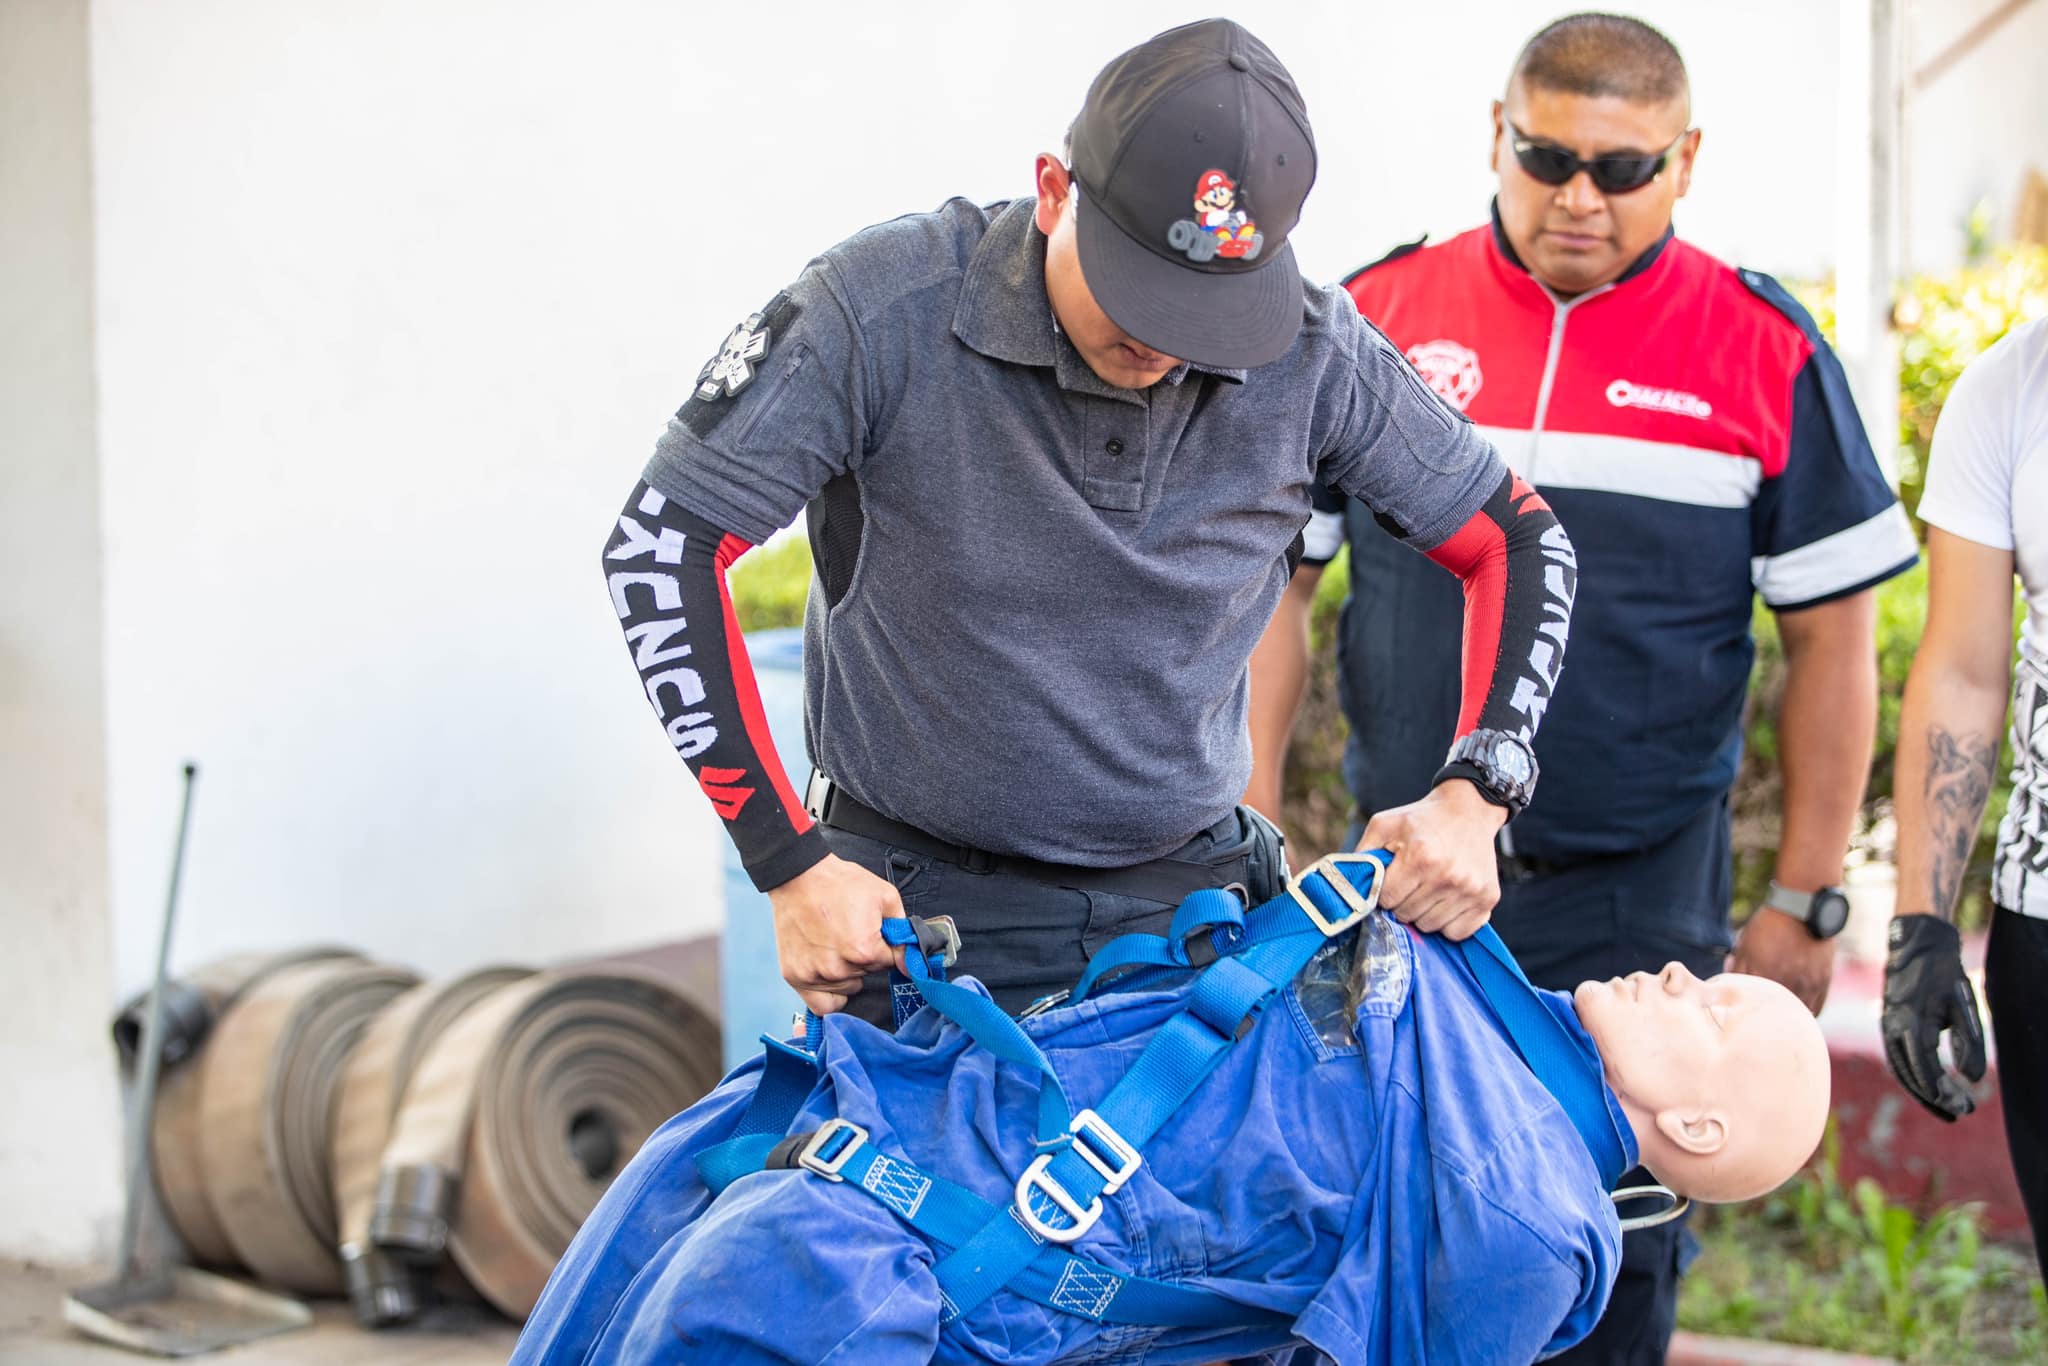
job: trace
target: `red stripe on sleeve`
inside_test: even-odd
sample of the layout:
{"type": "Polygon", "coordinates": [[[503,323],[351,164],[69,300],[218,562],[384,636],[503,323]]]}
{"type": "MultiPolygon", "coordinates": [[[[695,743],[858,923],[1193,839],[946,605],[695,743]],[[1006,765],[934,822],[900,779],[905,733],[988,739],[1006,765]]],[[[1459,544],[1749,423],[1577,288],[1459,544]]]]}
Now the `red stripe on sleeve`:
{"type": "Polygon", "coordinates": [[[745,731],[796,833],[803,834],[814,825],[792,788],[773,742],[750,659],[738,626],[726,576],[729,566],[753,547],[743,539],[728,532],[721,541],[715,556],[715,576],[721,603],[731,674],[745,731]]]}
{"type": "MultiPolygon", "coordinates": [[[[1507,581],[1507,543],[1503,528],[1483,508],[1441,545],[1429,552],[1427,557],[1463,579],[1465,604],[1462,656],[1462,700],[1455,736],[1462,737],[1476,726],[1495,675],[1504,618],[1507,581]]],[[[1516,479],[1517,490],[1527,488],[1516,479]]]]}

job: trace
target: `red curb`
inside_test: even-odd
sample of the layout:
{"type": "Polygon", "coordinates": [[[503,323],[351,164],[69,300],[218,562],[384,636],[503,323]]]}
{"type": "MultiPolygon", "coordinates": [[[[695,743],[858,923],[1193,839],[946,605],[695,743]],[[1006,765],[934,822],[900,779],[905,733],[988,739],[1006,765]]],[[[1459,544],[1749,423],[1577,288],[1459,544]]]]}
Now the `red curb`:
{"type": "Polygon", "coordinates": [[[1759,1340],[1711,1337],[1678,1331],[1674,1336],[1666,1361],[1668,1366],[1896,1366],[1892,1359],[1842,1353],[1825,1349],[1759,1340]]]}

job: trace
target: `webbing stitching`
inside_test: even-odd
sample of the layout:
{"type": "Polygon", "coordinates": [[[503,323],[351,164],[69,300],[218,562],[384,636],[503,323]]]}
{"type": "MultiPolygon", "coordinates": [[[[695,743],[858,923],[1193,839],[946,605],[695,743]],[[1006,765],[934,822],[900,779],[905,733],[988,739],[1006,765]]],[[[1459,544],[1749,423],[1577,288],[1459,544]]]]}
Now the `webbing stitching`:
{"type": "Polygon", "coordinates": [[[862,1186],[906,1220],[913,1219],[932,1186],[931,1180],[903,1167],[886,1156],[877,1155],[861,1182],[862,1186]]]}
{"type": "Polygon", "coordinates": [[[1090,1267],[1076,1259],[1067,1263],[1050,1297],[1055,1307],[1096,1319],[1100,1318],[1116,1295],[1122,1283],[1118,1277],[1090,1267]]]}

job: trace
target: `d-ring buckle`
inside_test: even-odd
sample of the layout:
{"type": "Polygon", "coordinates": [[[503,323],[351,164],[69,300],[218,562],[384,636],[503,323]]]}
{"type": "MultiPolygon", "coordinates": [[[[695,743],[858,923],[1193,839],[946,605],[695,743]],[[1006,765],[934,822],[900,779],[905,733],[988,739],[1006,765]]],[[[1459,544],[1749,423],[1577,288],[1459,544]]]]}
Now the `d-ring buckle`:
{"type": "Polygon", "coordinates": [[[1621,1233],[1652,1227],[1672,1221],[1685,1213],[1691,1204],[1689,1199],[1660,1184],[1622,1188],[1613,1192],[1611,1198],[1618,1209],[1623,1203],[1639,1199],[1664,1198],[1670,1202],[1667,1207],[1651,1214],[1619,1219],[1621,1233]]]}
{"type": "Polygon", "coordinates": [[[1035,1158],[1025,1169],[1015,1186],[1015,1209],[1018,1217],[1034,1234],[1047,1241],[1060,1244],[1070,1243],[1080,1238],[1094,1226],[1104,1210],[1101,1197],[1094,1198],[1084,1209],[1046,1170],[1056,1153],[1046,1153],[1035,1158]],[[1034,1189],[1042,1193],[1073,1221],[1064,1227],[1047,1224],[1032,1207],[1030,1192],[1034,1189]]]}
{"type": "Polygon", "coordinates": [[[1289,883],[1288,892],[1326,937],[1332,937],[1356,925],[1377,908],[1387,863],[1385,857],[1377,853],[1356,852],[1344,854],[1332,854],[1322,857],[1289,883]],[[1305,886],[1309,878],[1320,873],[1348,908],[1349,914],[1332,922],[1306,892],[1305,886]],[[1341,869],[1345,864],[1370,863],[1376,870],[1368,891],[1361,893],[1341,869]]]}

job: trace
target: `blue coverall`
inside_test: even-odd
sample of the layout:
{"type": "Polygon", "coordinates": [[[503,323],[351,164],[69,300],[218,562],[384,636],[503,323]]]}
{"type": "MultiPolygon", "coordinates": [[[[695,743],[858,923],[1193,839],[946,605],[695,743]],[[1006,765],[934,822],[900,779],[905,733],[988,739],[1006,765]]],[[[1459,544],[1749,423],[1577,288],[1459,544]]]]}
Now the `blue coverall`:
{"type": "MultiPolygon", "coordinates": [[[[1619,1222],[1591,1155],[1563,1110],[1516,1055],[1468,968],[1447,943],[1375,917],[1355,932],[1366,987],[1354,1013],[1343,987],[1354,939],[1337,939],[1296,978],[1145,1150],[1144,1165],[1073,1252],[1124,1273],[1194,1284],[1292,1320],[1294,1339],[1273,1332],[1107,1325],[1001,1293],[943,1326],[931,1248],[869,1193],[795,1169],[747,1174],[714,1201],[697,1173],[696,1154],[731,1135],[752,1093],[760,1064],[749,1064],[653,1135],[601,1201],[556,1270],[520,1341],[514,1363],[637,1363],[1210,1362],[1297,1350],[1304,1341],[1344,1366],[1433,1362],[1519,1366],[1577,1342],[1604,1307],[1620,1256],[1619,1222]]],[[[997,1061],[930,1008],[892,1034],[841,1016],[826,1020],[819,1079],[792,1131],[840,1116],[864,1126],[877,1146],[1003,1204],[1034,1143],[1035,1077],[997,1061]]],[[[1187,994],[1183,982],[1106,994],[1023,1021],[1078,1107],[1099,1101],[1187,994]]],[[[1583,1037],[1566,996],[1543,992],[1545,1003],[1583,1037]]]]}

